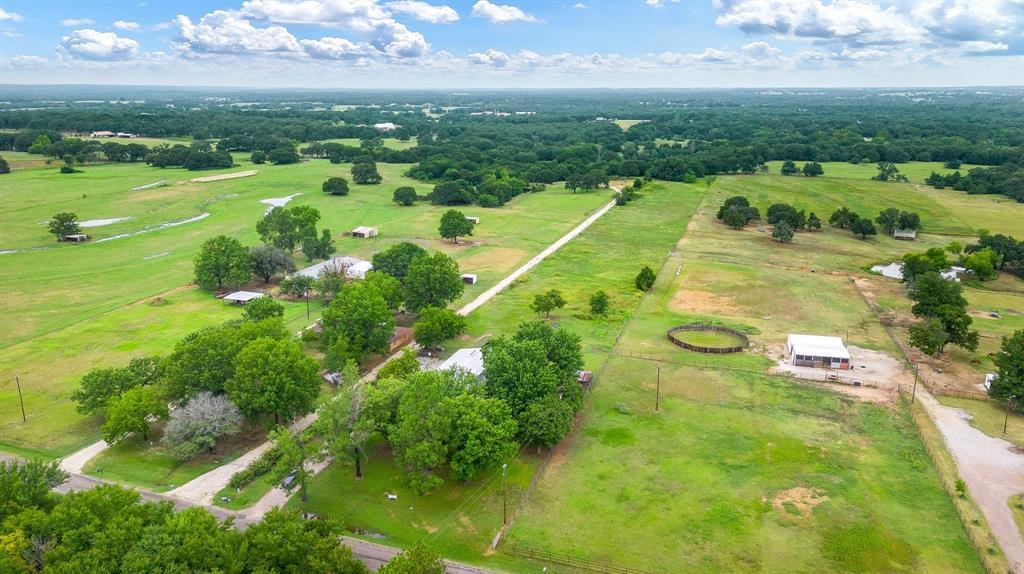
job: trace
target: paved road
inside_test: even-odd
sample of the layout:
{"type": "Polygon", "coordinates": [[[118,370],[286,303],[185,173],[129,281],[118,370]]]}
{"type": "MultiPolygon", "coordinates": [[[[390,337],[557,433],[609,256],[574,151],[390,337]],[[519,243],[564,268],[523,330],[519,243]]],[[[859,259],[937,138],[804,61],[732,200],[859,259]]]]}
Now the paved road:
{"type": "Polygon", "coordinates": [[[1012,451],[1013,444],[1003,439],[989,436],[969,424],[970,416],[963,410],[942,405],[925,389],[918,386],[917,397],[939,429],[950,452],[954,458],[960,475],[968,486],[968,491],[978,504],[984,514],[995,537],[1007,557],[1009,564],[1024,568],[1024,540],[1008,505],[1008,497],[1024,492],[1024,455],[1012,451]]]}

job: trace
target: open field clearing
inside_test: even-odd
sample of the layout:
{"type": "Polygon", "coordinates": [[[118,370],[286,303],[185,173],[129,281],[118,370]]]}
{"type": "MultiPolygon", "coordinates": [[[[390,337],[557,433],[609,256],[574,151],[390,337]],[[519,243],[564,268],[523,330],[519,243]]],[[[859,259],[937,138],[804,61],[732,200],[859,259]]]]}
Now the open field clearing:
{"type": "MultiPolygon", "coordinates": [[[[757,352],[712,357],[679,349],[665,340],[665,330],[674,325],[710,320],[748,332],[758,351],[782,344],[788,331],[848,336],[855,345],[895,355],[897,350],[844,273],[856,270],[875,248],[861,248],[852,236],[799,234],[793,244],[782,245],[755,231],[734,232],[713,220],[722,195],[732,195],[738,182],[724,178],[725,194],[716,183],[614,349],[583,411],[581,428],[559,448],[509,533],[507,542],[651,571],[780,572],[982,572],[982,568],[906,411],[894,394],[864,391],[865,401],[813,383],[801,383],[754,372],[700,368],[700,364],[762,370],[773,362],[757,352]],[[638,352],[663,357],[664,363],[636,358],[638,352]],[[660,366],[661,411],[654,411],[660,366]],[[813,255],[816,273],[798,262],[813,255]],[[583,545],[581,540],[602,540],[601,545],[583,545]]],[[[768,179],[769,190],[763,200],[780,201],[768,179]]],[[[738,178],[752,187],[766,178],[738,178]]],[[[862,206],[872,205],[866,188],[862,206]]]]}
{"type": "MultiPolygon", "coordinates": [[[[416,147],[417,143],[414,138],[404,141],[395,138],[383,137],[383,145],[388,148],[398,150],[404,150],[416,147]]],[[[362,141],[357,138],[336,138],[330,139],[320,140],[320,143],[336,143],[349,146],[360,147],[362,141]]]]}
{"type": "MultiPolygon", "coordinates": [[[[514,331],[519,323],[537,317],[528,307],[534,293],[551,288],[560,289],[570,304],[552,320],[581,334],[588,368],[599,367],[624,321],[631,314],[640,296],[632,285],[636,272],[644,262],[658,267],[681,232],[705,189],[701,186],[655,182],[646,189],[642,198],[626,207],[617,207],[494,299],[469,317],[470,332],[458,341],[459,346],[477,346],[487,337],[514,331]],[[595,288],[606,289],[612,300],[612,312],[603,320],[590,320],[586,300],[595,288]]],[[[348,461],[336,462],[312,481],[310,509],[319,514],[341,518],[351,530],[395,544],[410,544],[422,538],[451,558],[486,563],[519,572],[521,563],[500,555],[485,557],[485,551],[501,522],[500,471],[466,484],[449,482],[427,497],[417,496],[403,485],[401,474],[391,461],[385,446],[380,444],[364,469],[366,477],[356,481],[348,461]],[[388,501],[384,493],[399,493],[398,502],[388,501]]],[[[506,484],[511,511],[532,479],[538,460],[532,450],[522,453],[509,468],[506,484]]],[[[289,503],[299,507],[298,499],[289,503]]]]}
{"type": "Polygon", "coordinates": [[[638,119],[618,119],[613,122],[623,130],[627,130],[635,125],[649,121],[650,120],[638,119]]]}
{"type": "MultiPolygon", "coordinates": [[[[906,175],[910,183],[922,183],[933,171],[944,175],[959,171],[964,175],[971,169],[984,166],[964,164],[957,170],[946,168],[942,162],[908,162],[896,164],[901,174],[906,175]]],[[[877,163],[867,163],[853,164],[846,162],[821,162],[824,172],[823,177],[869,180],[878,173],[877,163]]],[[[770,161],[766,163],[771,174],[778,174],[783,161],[770,161]]],[[[797,168],[802,168],[805,162],[796,161],[797,168]]]]}
{"type": "MultiPolygon", "coordinates": [[[[81,174],[62,175],[54,168],[21,171],[8,175],[2,193],[7,208],[0,217],[1,248],[19,251],[0,255],[0,310],[19,319],[1,334],[0,381],[0,450],[34,449],[52,456],[66,453],[95,439],[95,423],[80,419],[67,398],[80,376],[90,368],[125,364],[132,355],[168,352],[176,341],[193,330],[240,315],[241,309],[227,307],[209,294],[185,287],[192,279],[192,258],[203,241],[218,234],[233,235],[249,246],[259,242],[254,226],[268,206],[259,201],[298,194],[289,205],[310,205],[322,211],[321,226],[333,230],[338,252],[366,258],[395,242],[411,239],[427,248],[443,250],[459,260],[465,272],[478,273],[478,284],[467,287],[463,300],[468,301],[608,201],[608,191],[574,195],[557,185],[542,193],[521,196],[502,209],[463,208],[482,219],[473,237],[456,245],[437,237],[437,224],[445,208],[424,203],[402,208],[391,202],[391,193],[399,185],[411,185],[423,196],[433,187],[402,176],[408,165],[380,164],[383,184],[353,187],[349,197],[323,195],[319,185],[330,175],[349,176],[350,166],[319,160],[285,166],[260,166],[257,176],[199,184],[186,183],[197,172],[132,164],[88,165],[81,174]],[[83,220],[130,217],[123,221],[86,230],[94,240],[83,245],[57,244],[42,223],[59,211],[74,211],[83,220]],[[341,236],[358,225],[377,226],[381,235],[370,242],[341,236]],[[13,377],[19,375],[26,390],[27,424],[21,423],[13,377]],[[168,185],[132,192],[130,188],[168,178],[168,185]],[[182,221],[189,223],[132,235],[164,223],[182,221]],[[146,303],[157,296],[171,304],[155,306],[146,303]],[[54,182],[75,181],[75,185],[54,186],[54,182]]],[[[290,329],[306,325],[304,303],[285,302],[290,329]]],[[[211,175],[252,169],[252,164],[235,158],[241,165],[230,169],[202,173],[211,175]]],[[[297,265],[307,264],[300,254],[297,265]]]]}

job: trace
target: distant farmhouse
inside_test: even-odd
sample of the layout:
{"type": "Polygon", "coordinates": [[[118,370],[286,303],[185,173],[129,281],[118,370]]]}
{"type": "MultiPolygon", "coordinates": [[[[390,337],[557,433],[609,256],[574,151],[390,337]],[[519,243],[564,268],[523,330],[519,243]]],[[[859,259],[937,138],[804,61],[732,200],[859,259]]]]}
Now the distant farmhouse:
{"type": "Polygon", "coordinates": [[[349,279],[363,279],[366,273],[374,268],[371,262],[348,256],[338,256],[331,259],[307,267],[295,272],[295,275],[301,275],[309,277],[313,279],[317,279],[326,271],[344,272],[349,279]]]}

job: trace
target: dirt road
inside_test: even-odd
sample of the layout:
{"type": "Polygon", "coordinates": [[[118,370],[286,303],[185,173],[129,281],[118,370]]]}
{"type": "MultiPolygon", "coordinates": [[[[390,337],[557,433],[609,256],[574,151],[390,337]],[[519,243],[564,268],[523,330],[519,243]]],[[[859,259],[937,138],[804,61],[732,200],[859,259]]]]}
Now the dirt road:
{"type": "Polygon", "coordinates": [[[928,391],[918,386],[917,397],[939,429],[949,451],[955,459],[960,476],[967,484],[969,493],[976,501],[984,514],[995,537],[1006,556],[1013,572],[1017,572],[1024,567],[1024,539],[1014,520],[1007,501],[1010,496],[1024,492],[1024,455],[1012,451],[1013,444],[1005,440],[989,436],[969,424],[970,416],[962,410],[940,404],[928,391]],[[1015,564],[1018,570],[1012,569],[1015,564]]]}

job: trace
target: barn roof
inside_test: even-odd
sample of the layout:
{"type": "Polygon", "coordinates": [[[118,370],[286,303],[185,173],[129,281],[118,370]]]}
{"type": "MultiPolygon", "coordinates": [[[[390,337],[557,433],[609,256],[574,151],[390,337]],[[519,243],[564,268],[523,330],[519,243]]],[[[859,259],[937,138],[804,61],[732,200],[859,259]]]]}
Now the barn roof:
{"type": "Polygon", "coordinates": [[[222,298],[225,300],[237,302],[247,302],[264,296],[263,293],[247,291],[237,291],[226,295],[222,298]]]}
{"type": "Polygon", "coordinates": [[[482,353],[480,348],[465,348],[458,350],[438,367],[438,370],[447,370],[455,368],[459,368],[479,377],[483,374],[483,360],[482,353]]]}
{"type": "Polygon", "coordinates": [[[320,277],[324,270],[329,268],[340,269],[344,268],[349,278],[363,278],[366,272],[373,269],[372,263],[354,257],[346,256],[338,256],[331,259],[307,267],[295,272],[296,275],[302,275],[316,279],[320,277]]]}
{"type": "Polygon", "coordinates": [[[801,334],[790,334],[787,339],[787,346],[796,354],[821,357],[838,358],[850,358],[849,353],[841,338],[830,336],[807,335],[801,334]]]}

